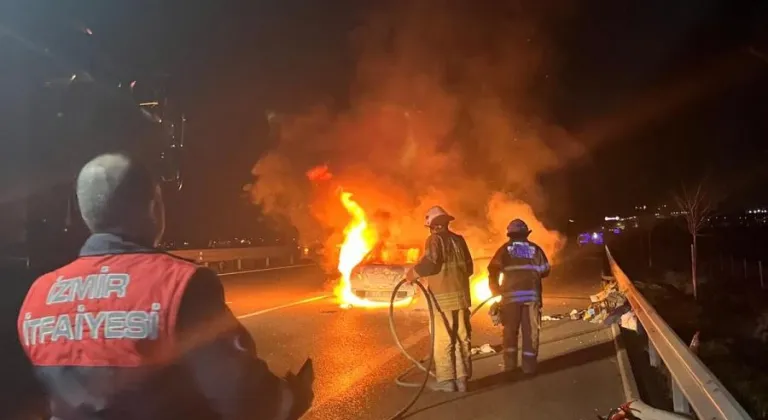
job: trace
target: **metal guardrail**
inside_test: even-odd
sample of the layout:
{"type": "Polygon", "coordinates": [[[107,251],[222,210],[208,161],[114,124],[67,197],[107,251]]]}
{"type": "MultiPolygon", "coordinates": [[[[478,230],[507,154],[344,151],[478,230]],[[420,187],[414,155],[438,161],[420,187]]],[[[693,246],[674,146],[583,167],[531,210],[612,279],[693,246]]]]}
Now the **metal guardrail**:
{"type": "Polygon", "coordinates": [[[698,357],[690,351],[688,347],[641,294],[616,262],[606,246],[606,251],[612,273],[618,284],[620,290],[628,299],[636,316],[648,338],[649,359],[652,366],[658,367],[660,361],[664,363],[670,373],[673,404],[675,412],[689,414],[692,408],[700,420],[751,420],[750,416],[698,357]]]}
{"type": "Polygon", "coordinates": [[[299,254],[299,249],[295,247],[267,246],[263,247],[231,248],[196,249],[182,250],[171,250],[170,253],[179,257],[192,260],[203,263],[206,262],[212,262],[242,260],[252,260],[273,258],[288,257],[299,254]]]}
{"type": "Polygon", "coordinates": [[[224,264],[230,262],[235,262],[236,266],[234,270],[238,271],[243,270],[243,261],[264,261],[263,267],[267,268],[271,266],[271,260],[280,259],[285,259],[289,265],[294,265],[297,259],[304,255],[299,247],[277,246],[265,246],[266,247],[230,248],[195,249],[185,250],[173,250],[167,251],[171,254],[183,258],[195,261],[200,264],[208,265],[214,263],[224,264]]]}

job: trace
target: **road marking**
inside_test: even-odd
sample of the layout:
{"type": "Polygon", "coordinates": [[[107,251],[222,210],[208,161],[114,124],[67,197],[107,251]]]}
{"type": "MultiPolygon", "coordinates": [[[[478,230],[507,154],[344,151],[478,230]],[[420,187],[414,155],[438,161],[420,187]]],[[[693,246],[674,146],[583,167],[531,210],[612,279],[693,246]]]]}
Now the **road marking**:
{"type": "MultiPolygon", "coordinates": [[[[351,373],[344,375],[337,380],[335,384],[328,386],[336,391],[331,394],[326,396],[312,405],[308,412],[322,409],[345,393],[364,378],[381,369],[386,364],[396,357],[400,356],[405,358],[396,346],[391,346],[381,353],[380,356],[367,363],[364,362],[358,365],[351,373]]],[[[428,329],[424,329],[402,341],[403,347],[408,350],[426,338],[428,338],[430,334],[428,329]]]]}
{"type": "Polygon", "coordinates": [[[260,315],[274,311],[290,307],[304,304],[325,299],[331,297],[331,295],[320,295],[322,296],[317,296],[286,304],[271,308],[261,310],[243,315],[237,316],[237,319],[243,319],[251,317],[260,315]]]}
{"type": "Polygon", "coordinates": [[[297,265],[285,266],[277,267],[242,271],[226,273],[219,273],[218,275],[219,277],[236,275],[252,273],[272,271],[279,270],[297,268],[303,267],[316,266],[316,264],[301,264],[297,265]]]}

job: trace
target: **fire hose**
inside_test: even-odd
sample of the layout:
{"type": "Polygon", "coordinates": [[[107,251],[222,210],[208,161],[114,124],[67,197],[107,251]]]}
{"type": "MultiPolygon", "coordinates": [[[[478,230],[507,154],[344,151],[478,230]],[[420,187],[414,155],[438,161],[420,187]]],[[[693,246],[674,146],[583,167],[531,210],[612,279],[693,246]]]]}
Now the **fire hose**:
{"type": "MultiPolygon", "coordinates": [[[[413,282],[423,294],[427,302],[429,321],[430,343],[428,358],[422,360],[418,360],[411,355],[405,348],[397,334],[394,319],[394,305],[397,294],[400,288],[405,284],[407,280],[403,278],[395,287],[391,296],[389,310],[389,325],[392,336],[398,348],[405,357],[412,362],[412,365],[396,378],[395,383],[399,386],[403,387],[418,388],[410,402],[388,420],[393,420],[402,419],[407,411],[411,409],[421,396],[426,387],[430,377],[435,377],[432,369],[434,365],[435,325],[434,319],[435,311],[434,305],[427,288],[418,280],[413,282]],[[408,375],[416,368],[421,370],[425,373],[422,382],[407,382],[403,378],[408,375]]],[[[472,310],[470,318],[474,316],[481,308],[493,298],[493,296],[485,300],[472,310]]],[[[475,360],[495,355],[489,354],[471,358],[475,360]]]]}

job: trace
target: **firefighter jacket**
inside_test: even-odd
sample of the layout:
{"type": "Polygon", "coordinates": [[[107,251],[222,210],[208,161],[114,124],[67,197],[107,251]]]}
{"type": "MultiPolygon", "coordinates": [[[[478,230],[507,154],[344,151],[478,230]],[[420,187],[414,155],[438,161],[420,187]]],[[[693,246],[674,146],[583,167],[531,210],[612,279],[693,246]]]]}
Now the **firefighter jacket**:
{"type": "Polygon", "coordinates": [[[434,232],[427,238],[424,255],[414,268],[415,273],[427,280],[429,289],[440,311],[447,311],[471,308],[471,299],[469,279],[473,272],[473,261],[466,242],[462,236],[448,230],[434,232]]]}
{"type": "Polygon", "coordinates": [[[215,273],[193,263],[110,234],[96,234],[89,238],[75,261],[36,280],[25,298],[18,320],[18,330],[21,343],[35,370],[35,375],[45,390],[52,418],[64,420],[244,419],[270,419],[287,418],[280,411],[290,411],[291,392],[257,357],[252,339],[226,306],[222,285],[215,273]]]}
{"type": "Polygon", "coordinates": [[[549,275],[550,267],[546,256],[539,246],[527,240],[514,240],[508,242],[498,249],[488,266],[489,278],[489,286],[494,295],[502,295],[501,303],[518,303],[541,302],[542,292],[542,284],[541,280],[549,275]],[[503,273],[503,281],[499,280],[503,273]]]}

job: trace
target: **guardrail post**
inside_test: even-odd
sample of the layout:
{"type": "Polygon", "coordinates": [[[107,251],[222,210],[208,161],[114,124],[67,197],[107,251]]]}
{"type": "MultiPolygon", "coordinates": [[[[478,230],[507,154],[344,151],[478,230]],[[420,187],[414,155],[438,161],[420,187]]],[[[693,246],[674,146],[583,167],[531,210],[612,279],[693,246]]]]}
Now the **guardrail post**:
{"type": "MultiPolygon", "coordinates": [[[[688,419],[692,410],[703,420],[728,419],[739,420],[752,419],[746,411],[696,355],[699,344],[699,332],[696,333],[690,345],[686,346],[675,332],[659,315],[608,253],[611,267],[618,284],[630,303],[638,321],[638,331],[644,335],[648,341],[649,365],[654,366],[665,365],[670,377],[670,388],[676,413],[664,412],[655,409],[642,412],[639,418],[658,419],[688,419]]],[[[638,405],[642,405],[642,401],[637,401],[638,405]]],[[[733,268],[733,255],[731,258],[733,268]]]]}
{"type": "Polygon", "coordinates": [[[270,264],[270,260],[269,257],[266,257],[265,260],[265,267],[268,268],[269,268],[270,264]]]}
{"type": "Polygon", "coordinates": [[[236,259],[236,266],[238,271],[242,271],[242,259],[238,259],[237,261],[236,259]]]}
{"type": "Polygon", "coordinates": [[[747,276],[747,260],[745,257],[743,260],[743,267],[744,277],[746,280],[747,276]]]}
{"type": "Polygon", "coordinates": [[[670,384],[672,392],[673,410],[677,413],[691,414],[691,410],[690,405],[678,384],[676,382],[670,375],[670,384]]]}
{"type": "Polygon", "coordinates": [[[639,326],[638,332],[645,336],[647,341],[647,348],[650,366],[657,368],[660,366],[660,359],[659,355],[650,339],[645,327],[642,323],[638,323],[638,328],[639,326]]]}
{"type": "Polygon", "coordinates": [[[763,273],[762,260],[758,261],[758,265],[759,277],[760,281],[761,289],[765,289],[764,279],[763,277],[763,273]]]}
{"type": "Polygon", "coordinates": [[[649,339],[648,344],[649,365],[657,369],[660,365],[660,357],[656,349],[649,339]]]}
{"type": "Polygon", "coordinates": [[[290,265],[294,265],[295,261],[294,255],[292,253],[290,256],[290,265]]]}

